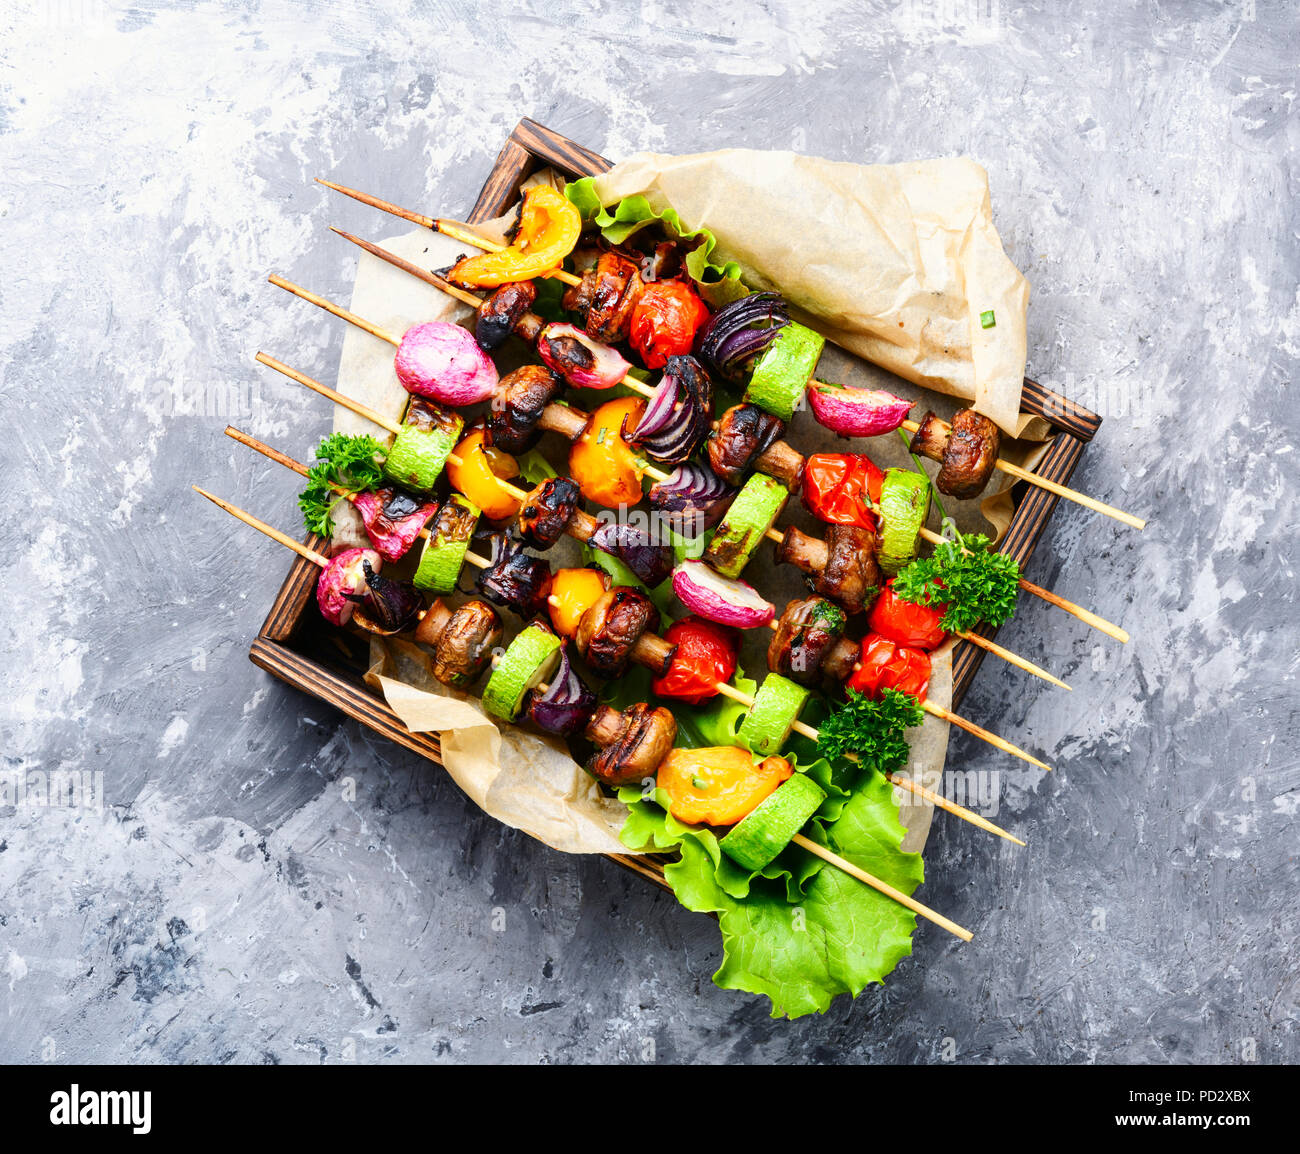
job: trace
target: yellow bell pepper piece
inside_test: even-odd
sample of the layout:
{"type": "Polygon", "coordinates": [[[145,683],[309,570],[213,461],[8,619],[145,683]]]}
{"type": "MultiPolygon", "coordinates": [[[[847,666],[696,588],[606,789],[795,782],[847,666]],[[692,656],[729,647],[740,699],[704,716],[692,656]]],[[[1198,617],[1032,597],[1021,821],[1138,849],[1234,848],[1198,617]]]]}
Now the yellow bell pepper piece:
{"type": "Polygon", "coordinates": [[[494,288],[507,283],[531,280],[560,265],[573,250],[581,233],[582,221],[580,212],[564,195],[548,185],[539,185],[526,191],[516,235],[512,244],[496,252],[488,252],[462,259],[448,272],[448,279],[464,287],[494,288]]]}

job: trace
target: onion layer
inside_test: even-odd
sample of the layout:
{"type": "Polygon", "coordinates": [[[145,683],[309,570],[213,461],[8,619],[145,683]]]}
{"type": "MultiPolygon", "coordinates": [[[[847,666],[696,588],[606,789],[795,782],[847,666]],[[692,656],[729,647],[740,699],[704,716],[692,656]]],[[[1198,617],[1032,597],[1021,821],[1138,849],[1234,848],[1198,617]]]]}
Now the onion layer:
{"type": "Polygon", "coordinates": [[[544,692],[532,691],[527,704],[528,715],[534,723],[547,732],[567,737],[584,728],[594,712],[597,701],[595,693],[585,684],[573,668],[569,658],[567,642],[560,648],[560,664],[544,692]]]}
{"type": "Polygon", "coordinates": [[[743,375],[750,362],[764,351],[782,328],[790,323],[787,303],[778,293],[761,291],[742,298],[718,311],[699,334],[697,347],[704,361],[727,378],[737,379],[743,375]]]}
{"type": "Polygon", "coordinates": [[[660,462],[675,464],[685,461],[696,452],[710,431],[713,405],[713,386],[708,374],[695,358],[687,355],[676,355],[668,358],[661,381],[635,429],[628,437],[643,449],[647,455],[660,462]]]}
{"type": "Polygon", "coordinates": [[[672,530],[686,537],[695,537],[719,523],[737,491],[709,469],[698,464],[688,462],[677,466],[667,480],[653,484],[647,494],[649,506],[663,515],[672,530]]]}
{"type": "Polygon", "coordinates": [[[637,526],[606,521],[601,524],[587,541],[591,546],[621,559],[644,584],[652,588],[664,581],[672,571],[674,555],[671,545],[657,543],[648,531],[637,526]]]}

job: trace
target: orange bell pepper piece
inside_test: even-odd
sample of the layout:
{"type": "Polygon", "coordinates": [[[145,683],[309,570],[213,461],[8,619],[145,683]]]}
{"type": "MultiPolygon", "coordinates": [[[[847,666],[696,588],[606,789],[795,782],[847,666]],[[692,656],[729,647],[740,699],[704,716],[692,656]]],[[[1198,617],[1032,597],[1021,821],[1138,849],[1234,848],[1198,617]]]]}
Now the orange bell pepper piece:
{"type": "Polygon", "coordinates": [[[484,433],[481,428],[472,430],[455,446],[454,455],[460,459],[461,464],[447,463],[446,470],[451,485],[476,505],[489,520],[498,520],[514,516],[522,503],[500,486],[498,480],[508,480],[518,475],[518,466],[515,458],[498,449],[484,445],[484,433]]]}
{"type": "Polygon", "coordinates": [[[495,288],[507,283],[531,280],[560,265],[575,247],[582,229],[582,219],[579,211],[564,195],[548,185],[538,185],[526,191],[515,238],[510,245],[498,251],[484,253],[458,261],[448,273],[448,279],[463,287],[495,288]]]}
{"type": "Polygon", "coordinates": [[[717,826],[733,826],[751,812],[783,782],[792,776],[793,770],[789,762],[779,756],[770,756],[755,764],[752,753],[740,747],[674,748],[657,770],[657,786],[668,794],[668,809],[674,818],[684,823],[717,826]]]}
{"type": "Polygon", "coordinates": [[[593,413],[582,433],[571,447],[569,458],[570,473],[587,499],[609,508],[639,503],[642,495],[641,480],[647,464],[620,435],[625,425],[630,430],[635,428],[645,410],[646,402],[638,397],[621,397],[600,405],[593,413]]]}
{"type": "Polygon", "coordinates": [[[576,632],[581,615],[604,594],[610,583],[608,575],[602,571],[590,568],[561,568],[554,573],[548,604],[548,612],[557,633],[565,637],[572,637],[576,632]]]}

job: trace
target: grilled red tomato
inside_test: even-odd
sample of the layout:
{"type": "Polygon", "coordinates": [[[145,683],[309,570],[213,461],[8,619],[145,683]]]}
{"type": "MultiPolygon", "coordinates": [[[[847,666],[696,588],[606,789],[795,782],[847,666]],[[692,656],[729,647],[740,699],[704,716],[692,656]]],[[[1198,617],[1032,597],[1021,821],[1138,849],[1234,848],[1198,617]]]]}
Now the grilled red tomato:
{"type": "Polygon", "coordinates": [[[645,284],[631,316],[629,340],[647,368],[663,367],[670,356],[690,354],[698,329],[710,318],[709,310],[690,284],[682,280],[664,280],[645,284]]]}
{"type": "Polygon", "coordinates": [[[874,530],[878,522],[870,506],[879,501],[884,473],[866,455],[843,453],[813,453],[805,461],[802,486],[803,501],[811,513],[823,522],[846,524],[874,530]]]}
{"type": "Polygon", "coordinates": [[[698,704],[717,694],[716,683],[727,683],[735,672],[740,641],[733,629],[697,616],[690,616],[673,624],[665,634],[665,640],[677,646],[666,674],[652,682],[653,691],[660,696],[676,699],[689,704],[698,704]]]}
{"type": "Polygon", "coordinates": [[[946,634],[940,623],[947,605],[920,605],[902,599],[894,594],[892,578],[879,595],[869,614],[868,625],[871,630],[901,645],[932,651],[944,642],[946,634]]]}
{"type": "Polygon", "coordinates": [[[846,688],[865,694],[875,700],[883,689],[897,689],[924,702],[931,674],[931,665],[929,654],[923,650],[899,645],[888,638],[872,632],[862,639],[859,666],[846,681],[846,688]]]}

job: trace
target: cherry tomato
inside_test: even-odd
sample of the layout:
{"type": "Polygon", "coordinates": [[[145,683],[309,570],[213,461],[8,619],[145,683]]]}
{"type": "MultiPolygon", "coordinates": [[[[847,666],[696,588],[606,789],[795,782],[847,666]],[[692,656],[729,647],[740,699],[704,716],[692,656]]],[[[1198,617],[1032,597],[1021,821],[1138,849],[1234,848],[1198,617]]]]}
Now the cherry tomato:
{"type": "Polygon", "coordinates": [[[893,641],[876,633],[870,633],[863,639],[859,666],[846,681],[846,688],[865,694],[873,699],[878,699],[881,690],[887,688],[900,690],[924,702],[931,673],[931,663],[928,653],[923,650],[899,645],[893,641]]]}
{"type": "Polygon", "coordinates": [[[710,318],[709,310],[690,284],[683,280],[654,281],[644,286],[631,315],[629,340],[648,368],[662,367],[670,356],[690,353],[697,331],[710,318]]]}
{"type": "Polygon", "coordinates": [[[892,578],[879,595],[869,614],[868,625],[871,630],[901,645],[924,650],[933,650],[943,643],[946,635],[940,623],[947,605],[922,605],[903,600],[894,594],[892,578]]]}
{"type": "Polygon", "coordinates": [[[803,475],[802,494],[805,505],[813,515],[824,522],[854,525],[862,528],[875,529],[878,521],[868,505],[879,501],[884,473],[865,455],[841,453],[815,453],[806,458],[803,475]]]}
{"type": "Polygon", "coordinates": [[[698,704],[717,694],[716,684],[728,682],[735,672],[739,648],[739,638],[733,629],[693,615],[674,623],[664,635],[668,642],[677,646],[666,674],[652,682],[652,689],[660,696],[680,700],[688,704],[698,704]]]}

